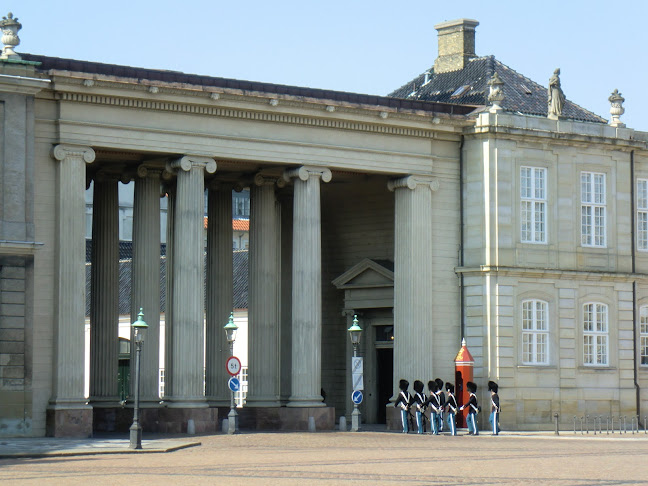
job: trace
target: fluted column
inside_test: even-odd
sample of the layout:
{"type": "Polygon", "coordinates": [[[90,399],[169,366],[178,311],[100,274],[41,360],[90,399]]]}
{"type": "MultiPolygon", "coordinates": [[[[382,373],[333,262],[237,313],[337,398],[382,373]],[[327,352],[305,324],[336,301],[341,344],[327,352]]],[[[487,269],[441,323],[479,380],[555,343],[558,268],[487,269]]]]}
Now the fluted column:
{"type": "MultiPolygon", "coordinates": [[[[248,392],[246,403],[250,406],[271,407],[280,406],[279,397],[279,295],[280,282],[279,265],[279,252],[280,222],[275,191],[276,177],[266,177],[258,173],[250,190],[250,241],[248,289],[248,341],[249,345],[248,372],[248,392]]],[[[284,185],[285,181],[281,178],[280,185],[284,185]]]]}
{"type": "Polygon", "coordinates": [[[321,266],[321,231],[320,180],[328,183],[331,179],[331,171],[325,168],[302,167],[285,171],[284,176],[286,180],[294,179],[293,246],[292,309],[292,371],[291,396],[287,407],[304,407],[323,406],[321,392],[321,329],[322,325],[321,266]]]}
{"type": "MultiPolygon", "coordinates": [[[[155,407],[159,405],[160,290],[160,179],[161,171],[142,165],[138,167],[135,182],[133,216],[133,243],[131,305],[131,322],[137,320],[139,309],[143,308],[144,318],[148,326],[146,341],[141,351],[140,364],[140,407],[155,407]]],[[[131,346],[131,362],[135,363],[134,356],[135,348],[131,346]]],[[[131,380],[131,396],[134,396],[134,380],[131,380]]],[[[135,337],[131,334],[131,343],[135,337]]]]}
{"type": "Polygon", "coordinates": [[[90,403],[95,407],[115,406],[119,402],[118,379],[119,338],[119,259],[118,174],[110,174],[99,170],[94,179],[92,233],[92,253],[90,311],[90,403]]]}
{"type": "Polygon", "coordinates": [[[432,193],[438,189],[438,182],[430,178],[415,176],[409,176],[389,182],[388,188],[395,193],[395,243],[394,300],[394,397],[398,391],[397,384],[400,379],[407,379],[411,384],[415,379],[424,380],[430,379],[434,376],[432,348],[434,332],[432,318],[433,312],[432,283],[433,279],[432,254],[432,193]]]}
{"type": "MultiPolygon", "coordinates": [[[[59,161],[58,168],[58,180],[56,197],[57,223],[58,228],[56,281],[55,320],[53,377],[53,389],[49,409],[89,409],[84,398],[85,298],[85,195],[86,174],[85,165],[94,161],[95,151],[88,147],[69,145],[57,145],[52,152],[54,158],[59,161]]],[[[57,435],[56,426],[48,417],[48,435],[57,435]]]]}
{"type": "Polygon", "coordinates": [[[165,181],[165,190],[167,198],[167,223],[165,269],[165,288],[166,292],[165,305],[165,329],[164,374],[164,398],[168,395],[173,388],[172,384],[173,380],[173,317],[173,269],[174,239],[175,206],[176,192],[175,180],[171,172],[165,170],[162,177],[165,181]]]}
{"type": "Polygon", "coordinates": [[[172,362],[173,382],[167,398],[168,406],[177,407],[198,407],[207,406],[204,391],[204,355],[205,351],[204,332],[204,245],[203,237],[204,221],[204,172],[214,173],[216,169],[216,164],[213,159],[196,156],[185,156],[171,164],[171,168],[178,169],[175,207],[173,269],[173,323],[172,362]]]}
{"type": "Polygon", "coordinates": [[[227,407],[230,401],[230,392],[227,386],[228,374],[225,369],[225,363],[229,353],[229,345],[226,339],[224,328],[233,306],[233,262],[232,243],[233,239],[232,220],[232,186],[214,181],[209,185],[208,196],[207,259],[206,336],[206,388],[205,393],[210,406],[227,407]]]}

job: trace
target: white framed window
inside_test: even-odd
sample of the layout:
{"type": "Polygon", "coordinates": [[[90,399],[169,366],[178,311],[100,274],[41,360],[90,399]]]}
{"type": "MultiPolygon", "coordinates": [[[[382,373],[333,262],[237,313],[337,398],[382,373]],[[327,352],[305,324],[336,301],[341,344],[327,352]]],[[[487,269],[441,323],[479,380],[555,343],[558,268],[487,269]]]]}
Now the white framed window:
{"type": "Polygon", "coordinates": [[[648,365],[648,306],[643,306],[640,310],[640,365],[648,365]]]}
{"type": "Polygon", "coordinates": [[[638,179],[637,182],[636,201],[637,221],[637,250],[648,250],[648,180],[644,179],[638,179]]]}
{"type": "Polygon", "coordinates": [[[601,247],[606,247],[606,176],[604,173],[582,172],[581,175],[581,243],[584,246],[601,247]]]}
{"type": "Polygon", "coordinates": [[[520,203],[521,241],[528,243],[546,243],[546,206],[547,192],[546,188],[547,172],[547,168],[531,167],[520,167],[520,203]]]}
{"type": "Polygon", "coordinates": [[[522,360],[524,364],[535,365],[547,365],[549,362],[549,337],[548,306],[547,302],[535,299],[522,301],[522,360]]]}
{"type": "Polygon", "coordinates": [[[608,356],[609,352],[608,315],[608,305],[600,303],[588,303],[583,306],[583,360],[585,365],[596,366],[608,366],[609,361],[608,356]]]}

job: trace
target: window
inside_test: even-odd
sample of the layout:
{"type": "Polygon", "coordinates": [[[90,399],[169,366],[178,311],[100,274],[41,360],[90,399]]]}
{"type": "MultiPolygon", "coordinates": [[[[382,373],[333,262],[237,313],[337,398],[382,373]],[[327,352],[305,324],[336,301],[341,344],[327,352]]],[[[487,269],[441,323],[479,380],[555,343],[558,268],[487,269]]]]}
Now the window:
{"type": "Polygon", "coordinates": [[[608,306],[601,303],[589,303],[584,305],[583,310],[583,353],[585,365],[604,366],[608,366],[608,306]]]}
{"type": "Polygon", "coordinates": [[[583,246],[606,247],[606,196],[605,181],[606,177],[603,173],[581,172],[581,243],[583,246]]]}
{"type": "Polygon", "coordinates": [[[521,205],[520,209],[521,231],[521,238],[522,242],[533,243],[546,243],[546,175],[547,171],[545,168],[529,167],[521,167],[520,172],[520,189],[521,205]]]}
{"type": "Polygon", "coordinates": [[[545,365],[549,363],[548,354],[549,333],[548,330],[548,303],[540,300],[527,300],[522,302],[522,345],[523,353],[522,360],[524,364],[539,365],[545,365]]]}
{"type": "Polygon", "coordinates": [[[648,250],[648,180],[638,179],[637,184],[637,250],[648,250]]]}
{"type": "Polygon", "coordinates": [[[648,306],[643,306],[640,310],[640,365],[648,365],[648,306]]]}

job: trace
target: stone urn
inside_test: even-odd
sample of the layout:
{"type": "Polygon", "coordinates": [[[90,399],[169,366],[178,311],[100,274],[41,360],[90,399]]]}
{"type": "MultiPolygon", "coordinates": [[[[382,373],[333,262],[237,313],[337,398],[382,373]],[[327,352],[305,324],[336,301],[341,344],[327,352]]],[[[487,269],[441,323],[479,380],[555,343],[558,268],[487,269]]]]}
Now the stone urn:
{"type": "Polygon", "coordinates": [[[22,25],[18,22],[18,18],[14,18],[11,12],[0,21],[0,28],[3,34],[1,40],[5,46],[0,57],[0,59],[15,59],[20,60],[20,56],[13,50],[21,42],[17,34],[22,27],[22,25]]]}

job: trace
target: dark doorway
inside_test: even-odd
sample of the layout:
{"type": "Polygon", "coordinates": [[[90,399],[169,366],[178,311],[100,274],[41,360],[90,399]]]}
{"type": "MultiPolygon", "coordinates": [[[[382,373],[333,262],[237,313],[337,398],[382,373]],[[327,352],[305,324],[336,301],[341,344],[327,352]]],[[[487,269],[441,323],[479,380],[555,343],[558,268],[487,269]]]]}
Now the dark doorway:
{"type": "Polygon", "coordinates": [[[393,393],[393,348],[376,348],[377,363],[376,370],[377,374],[376,378],[377,384],[377,404],[378,408],[377,413],[377,423],[382,424],[386,424],[386,406],[393,393]]]}

